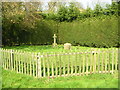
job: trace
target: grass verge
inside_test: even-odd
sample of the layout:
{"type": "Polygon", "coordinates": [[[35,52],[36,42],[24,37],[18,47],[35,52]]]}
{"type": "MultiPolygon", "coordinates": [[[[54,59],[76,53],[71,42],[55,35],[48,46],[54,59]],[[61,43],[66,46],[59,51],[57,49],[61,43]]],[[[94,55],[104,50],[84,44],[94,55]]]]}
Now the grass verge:
{"type": "Polygon", "coordinates": [[[12,47],[8,46],[2,48],[6,49],[10,49],[23,51],[34,52],[72,52],[81,51],[79,52],[83,51],[84,53],[84,51],[97,50],[98,49],[103,50],[107,50],[110,49],[108,50],[112,49],[116,49],[114,47],[112,48],[99,48],[89,47],[77,46],[73,46],[72,45],[71,50],[64,50],[64,45],[57,45],[57,47],[53,48],[52,45],[22,45],[20,46],[10,46],[12,47]]]}
{"type": "Polygon", "coordinates": [[[5,88],[118,88],[118,79],[114,73],[114,75],[108,74],[94,74],[86,76],[80,76],[64,77],[60,77],[52,79],[45,78],[39,79],[26,75],[20,74],[15,73],[17,72],[7,70],[3,70],[2,87],[5,88]]]}

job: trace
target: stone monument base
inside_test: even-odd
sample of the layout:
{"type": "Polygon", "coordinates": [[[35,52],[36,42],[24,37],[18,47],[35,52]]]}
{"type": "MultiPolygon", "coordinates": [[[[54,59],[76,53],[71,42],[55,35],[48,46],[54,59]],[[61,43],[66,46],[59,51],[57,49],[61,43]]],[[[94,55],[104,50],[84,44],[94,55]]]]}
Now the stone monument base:
{"type": "Polygon", "coordinates": [[[65,51],[66,50],[70,50],[71,48],[71,44],[69,43],[65,43],[64,46],[65,51]]]}
{"type": "Polygon", "coordinates": [[[57,43],[53,43],[52,46],[55,47],[57,46],[57,43]]]}

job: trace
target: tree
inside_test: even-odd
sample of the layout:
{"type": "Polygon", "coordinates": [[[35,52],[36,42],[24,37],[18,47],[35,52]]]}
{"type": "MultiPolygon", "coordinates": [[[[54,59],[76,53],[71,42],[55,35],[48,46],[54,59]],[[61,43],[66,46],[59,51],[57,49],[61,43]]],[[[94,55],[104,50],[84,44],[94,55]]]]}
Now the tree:
{"type": "Polygon", "coordinates": [[[25,8],[27,12],[31,12],[42,11],[42,2],[25,2],[23,3],[25,6],[25,8]]]}
{"type": "Polygon", "coordinates": [[[118,15],[119,8],[118,10],[118,8],[119,4],[115,2],[112,2],[111,9],[111,14],[114,15],[112,14],[117,15],[118,15]]]}
{"type": "Polygon", "coordinates": [[[9,45],[7,44],[12,45],[13,45],[13,44],[18,42],[20,43],[22,39],[21,36],[24,38],[26,36],[21,34],[23,34],[24,31],[24,33],[31,32],[32,29],[33,31],[36,25],[36,22],[41,19],[43,18],[39,15],[35,13],[36,10],[34,9],[29,12],[27,12],[25,8],[25,4],[22,2],[3,2],[2,5],[2,19],[3,17],[2,21],[3,35],[3,44],[6,45],[4,44],[9,45]]]}
{"type": "Polygon", "coordinates": [[[106,4],[106,9],[104,10],[104,14],[107,15],[118,15],[119,13],[119,6],[120,4],[113,2],[112,2],[111,6],[110,4],[106,4]]]}
{"type": "Polygon", "coordinates": [[[64,6],[61,6],[59,10],[58,11],[57,16],[57,20],[61,22],[67,20],[68,9],[64,6]]]}
{"type": "Polygon", "coordinates": [[[75,7],[74,3],[69,3],[71,4],[67,7],[68,6],[61,6],[59,10],[58,9],[57,17],[58,15],[57,20],[61,22],[63,21],[66,21],[70,22],[74,20],[76,20],[80,13],[79,9],[76,7],[75,7]]]}
{"type": "Polygon", "coordinates": [[[58,11],[61,6],[65,6],[66,4],[67,3],[62,0],[60,1],[62,2],[60,2],[56,0],[51,0],[48,2],[49,12],[50,12],[54,13],[58,11]]]}
{"type": "Polygon", "coordinates": [[[75,0],[73,2],[69,2],[70,5],[71,3],[74,4],[75,7],[79,9],[83,9],[83,7],[82,3],[78,2],[75,0]]]}
{"type": "Polygon", "coordinates": [[[103,14],[103,10],[101,6],[98,4],[96,4],[94,11],[94,16],[98,16],[103,14]]]}
{"type": "Polygon", "coordinates": [[[77,19],[78,15],[79,17],[80,12],[78,8],[76,7],[74,3],[70,3],[70,5],[68,9],[68,20],[66,21],[72,21],[76,19],[77,19]]]}
{"type": "Polygon", "coordinates": [[[88,17],[92,17],[93,16],[93,12],[91,8],[90,7],[86,7],[88,8],[85,10],[85,16],[88,17]]]}
{"type": "Polygon", "coordinates": [[[57,4],[57,2],[51,2],[51,0],[48,4],[50,13],[51,12],[55,12],[55,8],[57,4]]]}

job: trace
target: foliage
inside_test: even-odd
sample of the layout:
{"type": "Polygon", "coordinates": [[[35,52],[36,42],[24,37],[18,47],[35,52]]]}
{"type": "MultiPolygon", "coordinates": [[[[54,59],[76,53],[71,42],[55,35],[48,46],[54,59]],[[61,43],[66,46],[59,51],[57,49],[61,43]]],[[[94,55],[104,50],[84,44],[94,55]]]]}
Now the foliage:
{"type": "Polygon", "coordinates": [[[119,44],[120,42],[118,40],[118,17],[114,16],[103,16],[105,17],[89,18],[87,19],[83,21],[83,20],[71,22],[72,23],[63,22],[60,24],[59,29],[59,43],[64,43],[68,42],[73,44],[71,45],[77,45],[97,47],[108,47],[119,46],[118,42],[119,44]]]}
{"type": "Polygon", "coordinates": [[[41,20],[43,21],[38,21],[36,25],[36,29],[35,27],[34,31],[32,31],[31,36],[31,41],[30,39],[31,44],[39,44],[44,45],[42,44],[46,45],[47,43],[47,45],[52,44],[53,40],[52,36],[53,38],[53,34],[56,30],[56,26],[57,28],[56,23],[55,21],[51,21],[41,20]]]}
{"type": "Polygon", "coordinates": [[[78,18],[79,13],[79,9],[75,7],[75,6],[72,2],[69,7],[66,7],[62,6],[59,10],[57,14],[58,17],[57,18],[58,21],[63,22],[61,21],[66,21],[70,22],[74,20],[76,20],[77,16],[78,18]]]}
{"type": "MultiPolygon", "coordinates": [[[[56,48],[52,48],[52,45],[39,45],[38,47],[36,44],[35,46],[29,46],[29,45],[21,45],[21,46],[11,46],[11,47],[10,46],[5,46],[4,48],[6,49],[21,50],[21,51],[29,51],[29,52],[62,52],[62,51],[67,51],[63,49],[63,45],[59,45],[56,48]]],[[[80,50],[80,51],[86,51],[87,50],[93,49],[89,47],[82,47],[82,46],[72,46],[72,47],[70,51],[79,51],[80,50]]],[[[104,48],[104,49],[106,49],[104,48]]],[[[95,49],[95,48],[94,48],[95,49]]],[[[96,48],[97,49],[97,48],[96,48]]],[[[102,49],[102,48],[101,48],[102,49]]],[[[69,52],[69,51],[68,52],[69,52]]]]}
{"type": "Polygon", "coordinates": [[[62,5],[60,7],[57,13],[53,13],[43,14],[47,16],[44,18],[49,19],[50,19],[61,22],[63,21],[67,21],[70,22],[74,20],[76,20],[77,16],[78,18],[79,13],[79,9],[76,7],[74,7],[76,6],[72,3],[71,2],[69,7],[62,5]]]}
{"type": "Polygon", "coordinates": [[[58,13],[49,13],[44,15],[46,15],[45,19],[51,19],[56,21],[63,22],[65,21],[70,22],[77,19],[80,20],[78,19],[82,19],[90,17],[94,17],[101,16],[101,17],[105,15],[114,15],[118,16],[118,15],[120,12],[118,8],[118,7],[120,4],[118,3],[113,2],[111,5],[107,4],[106,3],[106,8],[101,8],[103,7],[98,4],[96,4],[95,8],[93,10],[90,8],[88,6],[86,10],[85,10],[81,8],[78,8],[75,3],[70,3],[70,5],[68,6],[63,5],[59,7],[58,11],[56,12],[58,13]],[[84,10],[81,12],[80,9],[84,10]]]}
{"type": "Polygon", "coordinates": [[[10,45],[8,46],[19,44],[19,45],[24,44],[52,44],[53,40],[52,37],[53,33],[56,33],[58,37],[57,39],[58,43],[62,43],[69,42],[73,44],[74,45],[80,44],[80,45],[100,47],[104,47],[119,46],[120,44],[120,40],[118,43],[118,24],[117,20],[119,12],[120,12],[118,8],[119,4],[115,3],[111,5],[106,5],[106,8],[101,8],[101,6],[97,5],[96,6],[94,10],[90,9],[89,7],[85,10],[82,12],[79,11],[78,7],[76,7],[74,3],[71,3],[68,7],[63,4],[59,9],[57,13],[53,13],[43,14],[45,13],[40,14],[36,13],[36,12],[38,8],[36,3],[31,6],[32,8],[29,7],[30,3],[24,4],[26,3],[16,2],[3,2],[2,5],[2,27],[3,31],[2,33],[3,45],[10,45]],[[87,33],[91,31],[91,34],[87,33]],[[64,22],[67,21],[68,23],[64,22]]]}
{"type": "Polygon", "coordinates": [[[95,74],[87,76],[79,76],[65,77],[67,78],[61,77],[52,79],[44,78],[39,79],[31,77],[31,76],[20,74],[18,74],[13,71],[12,72],[7,70],[3,70],[2,87],[5,88],[118,88],[118,79],[112,75],[110,74],[95,74]]]}
{"type": "Polygon", "coordinates": [[[10,3],[12,2],[5,2],[1,5],[3,5],[2,8],[3,17],[2,26],[3,31],[2,34],[3,41],[3,45],[8,45],[23,44],[23,43],[26,44],[38,44],[39,41],[39,44],[44,44],[43,41],[46,43],[50,41],[50,39],[52,31],[49,27],[51,25],[49,25],[43,20],[42,19],[41,15],[40,15],[36,13],[35,12],[37,7],[30,9],[32,8],[27,7],[27,10],[26,8],[24,4],[25,3],[14,2],[10,3]],[[32,39],[36,39],[37,38],[37,40],[40,40],[38,41],[32,39]],[[50,34],[46,34],[47,31],[50,34]],[[36,37],[40,36],[40,35],[42,36],[38,38],[36,37]],[[39,33],[36,35],[34,34],[39,33]],[[33,37],[35,38],[32,38],[33,37]]]}

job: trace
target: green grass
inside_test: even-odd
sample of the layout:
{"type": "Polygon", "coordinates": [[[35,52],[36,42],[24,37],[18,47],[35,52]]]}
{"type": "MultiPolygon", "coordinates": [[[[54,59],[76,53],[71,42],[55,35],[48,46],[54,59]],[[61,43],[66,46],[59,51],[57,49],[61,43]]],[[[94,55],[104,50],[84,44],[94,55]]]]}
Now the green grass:
{"type": "MultiPolygon", "coordinates": [[[[29,76],[21,74],[16,74],[16,72],[9,71],[5,70],[3,70],[3,82],[2,84],[3,88],[117,88],[118,86],[118,79],[115,77],[118,77],[117,74],[112,75],[110,74],[94,74],[87,76],[79,76],[65,77],[61,77],[52,79],[44,78],[40,79],[34,78],[31,76],[29,76]]],[[[5,47],[3,48],[9,49],[25,51],[34,52],[58,52],[58,53],[62,52],[66,52],[66,50],[63,49],[63,45],[58,45],[58,47],[54,48],[53,49],[51,45],[37,46],[29,46],[25,45],[23,46],[19,46],[5,47]]],[[[72,45],[72,49],[70,51],[73,51],[73,52],[78,51],[88,51],[94,48],[89,47],[73,46],[72,45]]],[[[66,57],[61,57],[64,63],[67,59],[68,61],[68,56],[64,56],[66,57]]],[[[49,62],[52,62],[53,60],[52,56],[50,59],[49,57],[49,62]]],[[[100,50],[107,50],[107,48],[100,48],[100,50]]],[[[46,60],[48,59],[44,58],[43,60],[47,63],[46,60]]],[[[72,55],[71,60],[72,58],[76,58],[73,56],[72,55]]],[[[93,49],[97,49],[99,48],[95,48],[93,49]]],[[[111,48],[110,48],[108,49],[113,49],[111,48]]],[[[68,49],[67,52],[69,52],[68,49]]],[[[72,61],[73,63],[74,59],[72,61]]],[[[23,54],[22,56],[24,56],[23,54]]],[[[59,66],[58,64],[57,66],[59,66]]]]}
{"type": "MultiPolygon", "coordinates": [[[[20,46],[14,46],[10,47],[10,46],[3,47],[3,48],[8,49],[19,50],[23,51],[36,52],[64,52],[69,51],[67,52],[72,51],[88,51],[92,49],[99,49],[104,50],[102,49],[107,50],[108,48],[98,48],[89,47],[77,46],[73,46],[72,45],[71,50],[64,50],[64,49],[63,45],[58,45],[57,47],[53,48],[52,45],[42,45],[36,46],[32,45],[32,46],[27,45],[24,45],[20,46]]],[[[110,49],[111,49],[113,48],[109,48],[110,49]]]]}
{"type": "MultiPolygon", "coordinates": [[[[32,52],[30,51],[39,52],[52,52],[59,51],[59,52],[64,50],[63,47],[63,45],[58,45],[57,47],[53,48],[52,45],[47,45],[33,46],[24,45],[20,46],[14,46],[10,47],[8,46],[3,48],[9,49],[20,50],[24,51],[28,51],[32,52]]],[[[71,50],[80,49],[78,48],[86,50],[87,49],[91,49],[88,47],[78,47],[72,46],[71,50]]]]}
{"type": "MultiPolygon", "coordinates": [[[[57,54],[61,54],[67,52],[84,52],[89,51],[93,49],[93,51],[96,50],[100,49],[101,51],[104,50],[110,50],[114,48],[108,48],[110,49],[106,48],[99,48],[87,47],[77,46],[73,46],[72,45],[71,50],[65,50],[63,49],[63,45],[58,45],[57,47],[53,48],[52,45],[48,45],[36,46],[31,46],[25,45],[23,46],[19,46],[5,47],[3,48],[17,50],[21,51],[32,52],[40,52],[43,54],[41,55],[46,55],[46,53],[47,51],[49,55],[51,52],[57,52],[56,53],[57,54]]],[[[74,60],[76,60],[75,57],[76,59],[76,55],[64,55],[65,56],[61,56],[62,60],[61,58],[62,62],[66,63],[65,62],[67,63],[69,59],[68,60],[69,56],[70,56],[70,57],[72,61],[73,62],[70,62],[74,64],[74,60]]],[[[79,55],[81,54],[77,55],[79,58],[80,59],[77,61],[79,64],[79,60],[86,55],[84,54],[79,55]]],[[[56,57],[49,57],[49,62],[52,62],[55,58],[56,57]]],[[[47,61],[48,61],[48,58],[45,58],[45,57],[41,60],[44,61],[42,60],[47,61]]],[[[102,53],[100,53],[100,59],[102,59],[102,53]]],[[[90,58],[90,53],[88,56],[89,60],[90,58]]],[[[23,58],[27,56],[23,55],[22,55],[23,58]]],[[[108,53],[104,54],[104,56],[108,55],[106,54],[108,53]]],[[[110,62],[112,58],[112,57],[110,57],[110,62]]],[[[57,58],[59,59],[58,55],[57,58]]],[[[28,56],[31,57],[31,56],[32,55],[28,56]]],[[[114,57],[116,56],[115,54],[114,57]]],[[[82,59],[81,61],[82,64],[82,59]]],[[[55,53],[53,53],[51,53],[53,54],[55,53]]],[[[111,54],[109,55],[111,56],[111,54]]],[[[29,60],[31,60],[30,58],[29,60]]],[[[57,61],[59,61],[58,59],[57,61]]],[[[92,56],[93,58],[93,55],[92,56]]],[[[25,60],[26,62],[26,59],[25,60]]]]}
{"type": "Polygon", "coordinates": [[[96,17],[90,18],[86,18],[83,22],[83,20],[71,22],[61,22],[58,28],[59,32],[59,43],[62,43],[69,42],[75,45],[78,44],[84,46],[102,47],[106,47],[119,46],[117,43],[119,42],[117,38],[118,38],[118,17],[117,17],[113,15],[114,16],[107,16],[100,18],[101,17],[95,18],[96,17]]]}
{"type": "Polygon", "coordinates": [[[114,75],[108,74],[94,74],[86,76],[80,76],[64,77],[60,77],[52,79],[44,78],[40,79],[34,78],[31,76],[29,76],[21,74],[17,74],[17,73],[13,71],[3,70],[2,87],[5,88],[118,88],[118,78],[117,80],[115,73],[114,75]]]}
{"type": "MultiPolygon", "coordinates": [[[[92,59],[93,64],[94,62],[94,56],[93,54],[79,54],[77,55],[71,55],[55,56],[45,57],[41,58],[41,66],[43,67],[44,64],[46,68],[47,66],[48,68],[48,64],[50,68],[52,68],[52,63],[54,64],[53,68],[57,67],[58,70],[58,67],[66,67],[67,69],[64,70],[67,72],[68,66],[68,64],[71,66],[82,66],[83,62],[84,61],[85,66],[88,59],[88,71],[90,71],[90,67],[89,67],[91,64],[91,57],[92,59]],[[87,60],[85,60],[84,59],[86,56],[87,55],[87,60]],[[76,58],[77,56],[77,60],[76,58]]],[[[25,45],[27,46],[17,46],[9,47],[5,47],[3,48],[10,49],[23,51],[34,52],[42,52],[42,55],[48,55],[44,52],[56,52],[58,54],[64,53],[67,52],[76,52],[80,51],[78,52],[90,51],[92,49],[99,49],[97,48],[86,47],[76,46],[72,46],[72,49],[71,50],[67,50],[67,51],[63,49],[63,45],[58,45],[58,47],[54,48],[53,49],[51,45],[35,46],[29,46],[25,45]]],[[[96,54],[97,62],[98,62],[98,60],[99,60],[99,63],[101,65],[100,68],[101,71],[102,69],[102,64],[103,54],[104,56],[104,61],[105,61],[109,62],[107,61],[108,59],[108,54],[110,57],[109,56],[110,64],[110,69],[112,69],[112,53],[99,53],[101,54],[96,54]],[[99,59],[98,59],[98,55],[99,57],[99,59]]],[[[33,61],[32,54],[27,53],[25,54],[24,52],[22,55],[19,56],[23,59],[19,59],[19,58],[16,54],[14,55],[18,57],[16,60],[16,58],[13,60],[20,61],[18,60],[25,62],[30,63],[28,62],[30,61],[33,61]],[[26,54],[27,54],[27,58],[26,55],[26,54]],[[29,60],[29,61],[26,61],[28,60],[29,60]]],[[[100,50],[109,50],[106,48],[100,48],[100,50]]],[[[34,59],[34,62],[31,63],[33,63],[37,61],[36,56],[34,59]]],[[[114,60],[117,55],[117,52],[115,55],[114,53],[114,60]]],[[[9,58],[9,56],[8,56],[3,55],[5,56],[4,60],[7,56],[9,58]]],[[[78,69],[77,67],[77,73],[78,71],[79,67],[78,69]]],[[[63,69],[61,73],[63,74],[63,69]]],[[[23,64],[20,65],[23,67],[23,64]]],[[[72,69],[75,71],[75,68],[72,69]]],[[[98,71],[98,68],[95,70],[98,71]]],[[[50,70],[50,75],[51,73],[51,69],[50,70]]],[[[43,69],[42,67],[42,71],[43,73],[43,69]]],[[[98,65],[98,63],[97,63],[96,65],[98,65]]],[[[113,48],[108,48],[111,49],[113,48]]],[[[51,53],[53,54],[55,53],[51,53]]],[[[86,72],[86,69],[85,70],[86,72]]]]}

